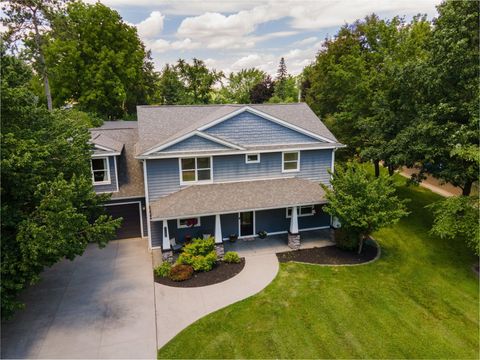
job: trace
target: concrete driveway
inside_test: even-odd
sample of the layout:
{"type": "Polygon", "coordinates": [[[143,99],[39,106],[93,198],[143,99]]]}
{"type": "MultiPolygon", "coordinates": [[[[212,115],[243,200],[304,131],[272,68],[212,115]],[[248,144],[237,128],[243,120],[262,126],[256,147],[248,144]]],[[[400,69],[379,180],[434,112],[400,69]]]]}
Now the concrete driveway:
{"type": "Polygon", "coordinates": [[[154,291],[151,264],[151,257],[147,250],[146,239],[129,239],[111,242],[106,248],[100,249],[95,245],[89,246],[84,255],[73,261],[62,261],[42,274],[42,281],[25,292],[22,297],[27,307],[16,314],[15,318],[8,322],[2,323],[1,340],[1,358],[156,358],[156,336],[154,291]]]}

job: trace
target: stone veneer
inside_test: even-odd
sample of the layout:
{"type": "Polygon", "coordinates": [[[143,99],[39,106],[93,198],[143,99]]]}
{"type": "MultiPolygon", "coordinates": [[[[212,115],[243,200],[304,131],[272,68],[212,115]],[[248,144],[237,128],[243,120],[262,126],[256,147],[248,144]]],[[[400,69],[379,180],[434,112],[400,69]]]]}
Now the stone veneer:
{"type": "Polygon", "coordinates": [[[223,258],[224,254],[224,247],[223,243],[221,244],[215,244],[215,250],[217,254],[218,258],[223,258]]]}
{"type": "Polygon", "coordinates": [[[293,234],[289,232],[288,235],[288,246],[293,249],[296,250],[298,250],[299,249],[301,244],[300,239],[300,234],[293,234]]]}

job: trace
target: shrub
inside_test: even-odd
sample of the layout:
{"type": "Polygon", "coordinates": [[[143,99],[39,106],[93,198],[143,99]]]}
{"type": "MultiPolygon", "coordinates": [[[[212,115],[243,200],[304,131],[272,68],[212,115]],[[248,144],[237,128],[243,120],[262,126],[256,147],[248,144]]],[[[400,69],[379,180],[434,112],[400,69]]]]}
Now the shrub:
{"type": "Polygon", "coordinates": [[[181,264],[188,265],[192,266],[195,258],[196,257],[191,254],[182,252],[179,256],[176,262],[177,264],[181,264]]]}
{"type": "Polygon", "coordinates": [[[238,263],[241,261],[239,256],[238,253],[231,251],[227,252],[226,252],[224,256],[223,261],[227,263],[238,263]]]}
{"type": "Polygon", "coordinates": [[[215,251],[215,250],[209,253],[205,256],[195,256],[193,262],[192,266],[195,271],[208,271],[212,270],[212,269],[215,264],[217,260],[217,255],[215,251]]]}
{"type": "Polygon", "coordinates": [[[180,264],[175,264],[171,269],[169,273],[169,278],[173,281],[183,281],[187,280],[191,278],[193,274],[193,270],[192,266],[188,265],[180,264]]]}
{"type": "Polygon", "coordinates": [[[194,239],[193,239],[191,243],[184,246],[183,251],[184,254],[189,254],[193,256],[199,256],[197,255],[205,256],[215,250],[215,243],[213,238],[204,239],[196,238],[194,239]]]}
{"type": "Polygon", "coordinates": [[[340,229],[335,229],[334,234],[336,246],[341,249],[351,251],[358,249],[359,241],[359,234],[351,230],[344,228],[338,228],[340,229]]]}
{"type": "Polygon", "coordinates": [[[163,263],[155,268],[154,271],[155,276],[162,277],[167,277],[169,274],[172,267],[172,266],[169,262],[165,261],[163,263]]]}

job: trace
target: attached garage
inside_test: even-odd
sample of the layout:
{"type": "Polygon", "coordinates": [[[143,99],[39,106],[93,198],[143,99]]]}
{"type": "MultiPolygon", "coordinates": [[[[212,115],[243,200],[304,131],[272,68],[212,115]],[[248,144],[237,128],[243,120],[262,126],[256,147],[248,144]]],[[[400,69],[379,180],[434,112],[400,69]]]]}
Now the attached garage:
{"type": "Polygon", "coordinates": [[[142,237],[142,208],[140,202],[136,202],[132,203],[105,204],[107,213],[114,218],[122,217],[123,219],[121,227],[117,230],[116,235],[116,239],[122,239],[131,238],[142,237]]]}

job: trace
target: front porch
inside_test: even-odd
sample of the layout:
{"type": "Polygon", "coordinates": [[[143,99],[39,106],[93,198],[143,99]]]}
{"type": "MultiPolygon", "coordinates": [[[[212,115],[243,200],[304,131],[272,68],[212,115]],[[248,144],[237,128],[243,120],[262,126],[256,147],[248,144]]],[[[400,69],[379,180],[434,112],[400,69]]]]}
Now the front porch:
{"type": "MultiPolygon", "coordinates": [[[[283,234],[267,236],[264,240],[256,237],[252,240],[244,239],[239,239],[234,242],[224,241],[225,252],[230,251],[235,251],[242,257],[275,253],[289,251],[293,250],[288,245],[287,233],[283,234]]],[[[332,233],[330,229],[322,229],[318,230],[304,231],[300,232],[301,236],[301,244],[300,249],[306,249],[316,247],[321,247],[334,245],[332,233]]]]}

